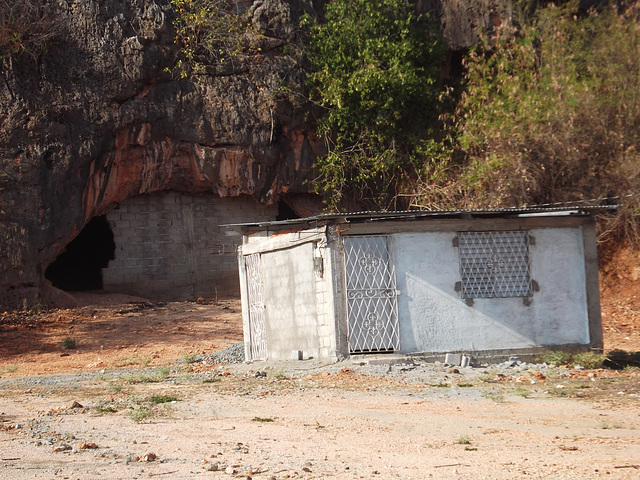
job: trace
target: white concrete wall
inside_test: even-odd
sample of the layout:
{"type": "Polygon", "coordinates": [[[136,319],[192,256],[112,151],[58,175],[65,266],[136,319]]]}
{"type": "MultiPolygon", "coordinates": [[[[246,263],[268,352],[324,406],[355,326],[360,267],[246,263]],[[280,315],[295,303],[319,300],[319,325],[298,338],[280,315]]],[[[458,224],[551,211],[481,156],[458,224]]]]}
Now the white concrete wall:
{"type": "Polygon", "coordinates": [[[103,283],[105,289],[137,295],[170,299],[194,299],[200,296],[211,299],[216,295],[239,294],[237,253],[240,237],[229,237],[222,225],[259,219],[274,220],[277,213],[277,207],[260,205],[249,196],[222,198],[212,194],[188,195],[170,191],[129,198],[107,214],[114,236],[116,246],[115,257],[103,271],[103,283]]]}
{"type": "MultiPolygon", "coordinates": [[[[326,358],[335,359],[336,339],[334,324],[331,271],[324,231],[311,230],[265,237],[258,235],[246,238],[240,255],[259,253],[261,257],[267,359],[290,360],[294,351],[302,351],[304,358],[326,358]],[[314,269],[314,258],[322,258],[323,267],[321,272],[314,269]]],[[[247,336],[248,316],[245,322],[245,344],[249,341],[247,336]]],[[[243,300],[243,310],[248,308],[243,300]]]]}
{"type": "Polygon", "coordinates": [[[313,272],[313,244],[304,244],[288,250],[271,252],[262,254],[263,280],[266,328],[267,358],[290,359],[292,350],[302,350],[308,356],[317,357],[320,349],[317,327],[315,280],[313,272]]]}
{"type": "Polygon", "coordinates": [[[456,282],[460,281],[458,253],[452,242],[457,232],[400,233],[392,235],[392,246],[396,267],[398,288],[402,293],[398,299],[401,345],[401,352],[436,352],[511,349],[568,344],[589,344],[589,334],[585,280],[585,268],[582,233],[579,228],[529,230],[536,242],[530,248],[531,277],[539,284],[540,290],[534,293],[531,305],[526,306],[521,298],[491,298],[475,299],[472,306],[468,306],[455,289],[456,282]]]}

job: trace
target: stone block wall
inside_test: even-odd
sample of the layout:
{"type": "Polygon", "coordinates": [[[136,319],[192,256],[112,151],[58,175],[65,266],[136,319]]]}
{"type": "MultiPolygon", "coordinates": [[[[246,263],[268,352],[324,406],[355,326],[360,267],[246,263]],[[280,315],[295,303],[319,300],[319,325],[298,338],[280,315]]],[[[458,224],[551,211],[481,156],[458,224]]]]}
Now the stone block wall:
{"type": "Polygon", "coordinates": [[[275,220],[278,207],[261,205],[248,196],[221,198],[215,195],[189,195],[176,192],[162,192],[129,198],[106,215],[114,235],[115,257],[103,271],[103,284],[105,290],[168,300],[204,298],[214,298],[218,295],[235,295],[239,293],[239,285],[236,254],[241,238],[227,236],[224,224],[248,222],[260,220],[275,220]]]}

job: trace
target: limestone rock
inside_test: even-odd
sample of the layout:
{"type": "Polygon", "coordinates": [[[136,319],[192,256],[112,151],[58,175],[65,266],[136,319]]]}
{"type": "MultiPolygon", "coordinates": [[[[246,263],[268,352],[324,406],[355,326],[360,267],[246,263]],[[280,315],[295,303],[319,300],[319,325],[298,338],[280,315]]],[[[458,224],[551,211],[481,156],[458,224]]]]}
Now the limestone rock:
{"type": "MultiPolygon", "coordinates": [[[[281,86],[300,87],[305,77],[300,59],[283,53],[282,47],[300,38],[299,21],[303,11],[316,15],[325,2],[321,0],[260,0],[237,2],[238,8],[247,10],[261,34],[261,54],[237,59],[232,69],[195,80],[175,78],[170,72],[178,52],[174,41],[173,12],[170,0],[88,0],[84,1],[52,0],[47,6],[56,9],[63,31],[47,51],[38,57],[9,55],[0,58],[0,245],[0,305],[6,308],[46,303],[72,307],[75,299],[52,287],[44,275],[47,268],[92,218],[106,213],[127,198],[168,189],[193,194],[208,192],[224,197],[248,195],[265,204],[273,204],[284,194],[302,215],[313,214],[318,201],[310,201],[310,169],[324,148],[306,119],[306,106],[296,99],[282,93],[281,86]]],[[[467,48],[477,40],[476,30],[507,19],[509,2],[497,0],[417,0],[417,7],[442,24],[445,37],[453,49],[467,48]]]]}

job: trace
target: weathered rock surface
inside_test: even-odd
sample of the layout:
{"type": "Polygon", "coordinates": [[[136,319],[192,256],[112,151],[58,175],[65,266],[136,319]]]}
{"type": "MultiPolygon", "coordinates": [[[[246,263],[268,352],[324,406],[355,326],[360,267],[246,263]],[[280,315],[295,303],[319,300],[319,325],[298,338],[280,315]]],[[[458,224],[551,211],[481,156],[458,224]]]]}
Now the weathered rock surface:
{"type": "MultiPolygon", "coordinates": [[[[305,75],[301,64],[282,47],[295,39],[301,12],[318,12],[323,0],[260,0],[237,2],[251,11],[253,20],[264,37],[262,54],[239,59],[231,70],[195,81],[175,78],[169,72],[177,57],[170,0],[52,0],[46,4],[57,11],[65,31],[43,56],[5,56],[0,62],[0,306],[8,307],[51,299],[64,294],[52,288],[43,275],[47,267],[92,217],[105,213],[118,202],[135,195],[170,189],[190,193],[213,192],[221,196],[251,195],[260,202],[273,203],[282,194],[309,193],[309,171],[322,146],[305,120],[305,107],[293,96],[282,94],[281,85],[300,86],[305,75]]],[[[508,14],[503,1],[418,1],[421,11],[432,11],[443,25],[445,37],[454,50],[467,47],[476,41],[477,27],[487,27],[499,12],[501,18],[508,14]]]]}

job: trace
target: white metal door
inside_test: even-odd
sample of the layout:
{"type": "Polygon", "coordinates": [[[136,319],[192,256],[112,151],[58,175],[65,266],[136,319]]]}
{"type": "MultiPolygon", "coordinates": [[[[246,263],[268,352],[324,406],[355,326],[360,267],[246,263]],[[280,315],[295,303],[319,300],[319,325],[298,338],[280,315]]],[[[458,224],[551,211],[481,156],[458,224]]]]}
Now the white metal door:
{"type": "Polygon", "coordinates": [[[399,292],[396,288],[395,270],[389,252],[387,236],[367,236],[344,236],[345,254],[347,312],[349,335],[349,349],[351,353],[366,352],[392,351],[399,349],[399,338],[397,300],[399,292]]]}
{"type": "Polygon", "coordinates": [[[245,255],[245,263],[249,309],[250,354],[251,360],[262,360],[266,359],[266,349],[265,326],[262,277],[261,272],[261,261],[260,254],[245,255]]]}

